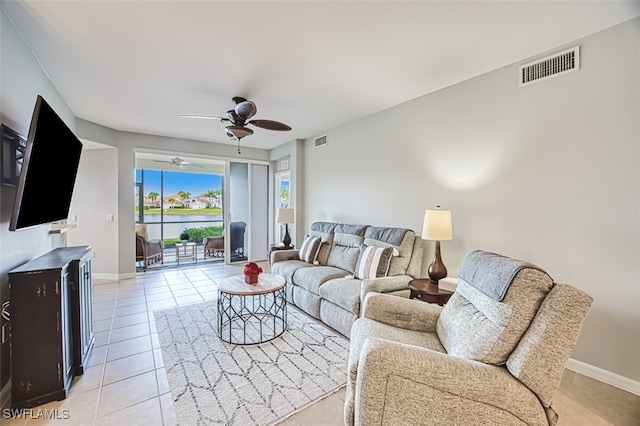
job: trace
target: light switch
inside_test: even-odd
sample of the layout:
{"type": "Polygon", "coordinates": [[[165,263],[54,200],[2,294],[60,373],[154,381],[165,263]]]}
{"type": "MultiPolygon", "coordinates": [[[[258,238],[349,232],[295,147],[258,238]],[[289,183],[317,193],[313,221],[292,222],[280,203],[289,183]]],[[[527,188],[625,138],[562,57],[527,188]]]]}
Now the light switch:
{"type": "Polygon", "coordinates": [[[114,215],[112,214],[107,214],[106,219],[108,221],[113,222],[114,220],[114,215]]]}

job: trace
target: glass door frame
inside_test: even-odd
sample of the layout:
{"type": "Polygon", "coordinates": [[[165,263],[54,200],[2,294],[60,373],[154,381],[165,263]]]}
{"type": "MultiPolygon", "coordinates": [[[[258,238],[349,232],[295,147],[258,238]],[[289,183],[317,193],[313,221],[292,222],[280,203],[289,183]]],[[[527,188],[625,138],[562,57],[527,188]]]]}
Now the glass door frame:
{"type": "Polygon", "coordinates": [[[261,162],[239,161],[229,160],[226,165],[225,180],[223,189],[225,196],[223,200],[224,205],[225,237],[225,264],[236,264],[242,262],[268,260],[268,243],[269,231],[268,227],[269,193],[268,179],[269,173],[269,164],[261,162]],[[231,224],[238,221],[246,223],[243,239],[243,251],[240,256],[231,250],[232,237],[231,232],[231,224]],[[232,164],[237,164],[241,174],[232,172],[232,164]],[[240,166],[246,166],[246,173],[242,170],[240,166]],[[260,183],[264,181],[264,188],[260,183]],[[240,204],[235,204],[239,199],[240,204]]]}

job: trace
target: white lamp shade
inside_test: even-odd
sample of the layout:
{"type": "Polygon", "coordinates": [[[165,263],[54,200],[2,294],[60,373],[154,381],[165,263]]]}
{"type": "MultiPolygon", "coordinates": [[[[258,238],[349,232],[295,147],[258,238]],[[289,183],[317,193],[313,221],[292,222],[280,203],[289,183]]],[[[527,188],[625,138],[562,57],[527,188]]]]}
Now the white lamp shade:
{"type": "Polygon", "coordinates": [[[452,227],[451,210],[426,210],[425,212],[423,228],[422,234],[422,238],[426,240],[433,240],[437,241],[450,240],[452,239],[452,227]]]}
{"type": "Polygon", "coordinates": [[[294,209],[292,208],[279,208],[277,212],[276,221],[278,223],[286,224],[293,223],[294,223],[294,209]]]}

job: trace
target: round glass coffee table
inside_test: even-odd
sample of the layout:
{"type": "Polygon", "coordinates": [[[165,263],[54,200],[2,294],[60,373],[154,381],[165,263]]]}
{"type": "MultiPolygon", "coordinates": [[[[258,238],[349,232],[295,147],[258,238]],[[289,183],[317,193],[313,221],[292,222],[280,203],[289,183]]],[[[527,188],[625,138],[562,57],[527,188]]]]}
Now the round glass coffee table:
{"type": "Polygon", "coordinates": [[[273,274],[261,273],[255,285],[245,283],[243,275],[233,276],[220,281],[218,287],[218,300],[217,331],[218,335],[223,341],[234,344],[243,345],[257,344],[267,342],[281,336],[287,328],[287,316],[285,290],[286,281],[281,277],[273,274]]]}

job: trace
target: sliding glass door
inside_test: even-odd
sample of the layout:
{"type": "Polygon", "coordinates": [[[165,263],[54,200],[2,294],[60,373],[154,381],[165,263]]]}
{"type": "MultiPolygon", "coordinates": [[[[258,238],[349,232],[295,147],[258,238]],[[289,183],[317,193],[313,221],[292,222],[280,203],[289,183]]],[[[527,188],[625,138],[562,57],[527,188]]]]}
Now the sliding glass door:
{"type": "Polygon", "coordinates": [[[147,235],[149,239],[163,241],[168,255],[172,254],[176,244],[186,240],[197,245],[199,252],[204,253],[205,248],[201,248],[204,238],[224,235],[224,255],[206,256],[202,254],[197,258],[209,261],[225,261],[229,263],[268,260],[268,166],[264,164],[254,164],[243,162],[232,162],[210,158],[180,157],[164,154],[141,152],[136,154],[135,215],[136,228],[147,235]]]}

